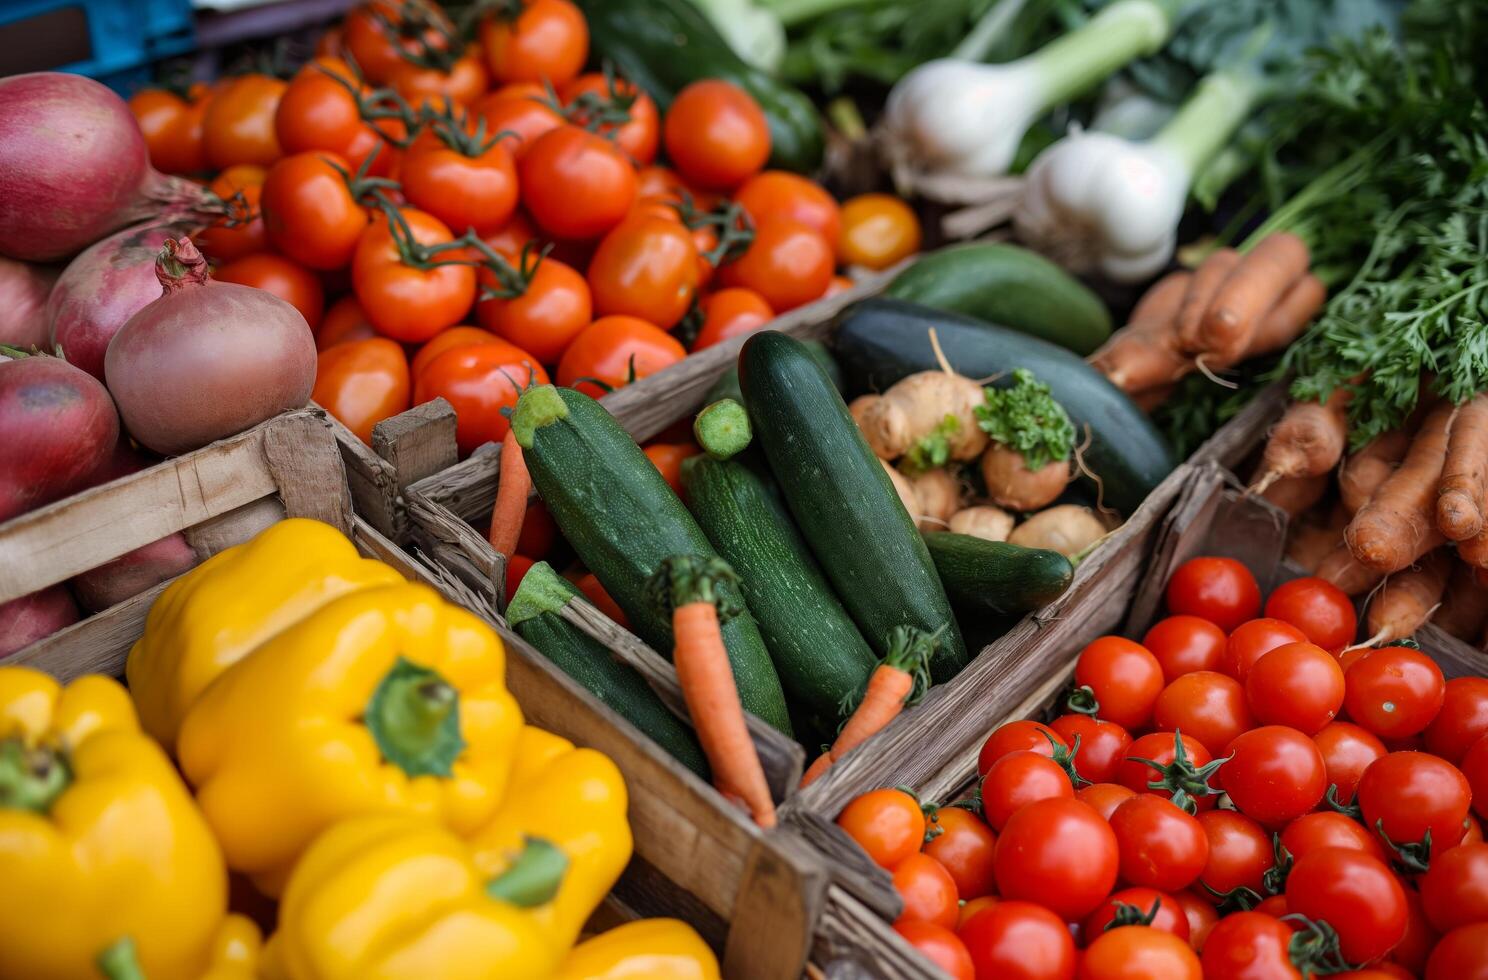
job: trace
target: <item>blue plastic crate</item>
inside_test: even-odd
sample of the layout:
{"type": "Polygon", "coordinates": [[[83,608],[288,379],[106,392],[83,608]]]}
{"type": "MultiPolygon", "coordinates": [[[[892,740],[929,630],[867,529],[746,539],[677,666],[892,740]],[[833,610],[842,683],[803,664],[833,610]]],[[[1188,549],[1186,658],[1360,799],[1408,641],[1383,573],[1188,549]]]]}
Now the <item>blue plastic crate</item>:
{"type": "Polygon", "coordinates": [[[95,77],[121,88],[121,83],[139,74],[153,61],[190,52],[195,46],[194,18],[190,0],[3,0],[0,4],[0,74],[48,70],[71,71],[95,77]]]}

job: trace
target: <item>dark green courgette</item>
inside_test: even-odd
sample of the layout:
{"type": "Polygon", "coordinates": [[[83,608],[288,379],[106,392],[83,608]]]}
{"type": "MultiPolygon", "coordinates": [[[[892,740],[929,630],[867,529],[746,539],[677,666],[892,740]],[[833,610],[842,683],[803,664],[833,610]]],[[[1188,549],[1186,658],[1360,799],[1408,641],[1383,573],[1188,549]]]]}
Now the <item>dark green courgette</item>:
{"type": "Polygon", "coordinates": [[[854,306],[838,321],[833,350],[854,394],[881,391],[907,375],[940,367],[929,337],[932,328],[950,366],[972,378],[994,378],[994,386],[1012,385],[1014,368],[1026,368],[1050,387],[1053,397],[1064,407],[1082,440],[1088,425],[1092,442],[1081,453],[1086,466],[1101,477],[1103,503],[1129,516],[1175,465],[1166,443],[1140,408],[1081,358],[1054,344],[982,321],[897,300],[871,299],[854,306]]]}
{"type": "Polygon", "coordinates": [[[925,541],[942,583],[953,605],[967,612],[1000,617],[1020,615],[1043,606],[1064,594],[1072,581],[1074,570],[1070,561],[1063,555],[1051,550],[1027,548],[1005,542],[995,542],[968,535],[942,531],[924,534],[925,541]]]}
{"type": "MultiPolygon", "coordinates": [[[[665,656],[672,654],[673,642],[670,620],[651,603],[645,584],[664,559],[674,555],[716,556],[708,539],[644,453],[601,405],[579,391],[544,385],[523,393],[513,414],[511,423],[538,494],[568,541],[626,615],[636,634],[665,656]]],[[[789,735],[790,727],[780,683],[754,619],[746,610],[723,625],[723,634],[744,708],[789,735]]]]}
{"type": "Polygon", "coordinates": [[[913,626],[929,633],[945,630],[931,670],[938,683],[953,677],[967,662],[966,651],[948,601],[924,543],[878,460],[865,442],[835,387],[807,348],[783,333],[768,331],[751,336],[740,353],[740,380],[756,437],[797,524],[864,637],[880,656],[886,651],[890,633],[897,626],[913,626]]]}
{"type": "MultiPolygon", "coordinates": [[[[728,397],[743,405],[743,395],[739,385],[737,361],[712,384],[703,400],[703,404],[708,405],[728,397]]],[[[827,374],[834,387],[840,392],[843,390],[843,374],[841,368],[826,345],[818,340],[801,341],[827,374]]]]}
{"type": "Polygon", "coordinates": [[[707,760],[691,728],[665,707],[660,698],[636,670],[616,660],[604,645],[575,625],[562,618],[561,609],[571,600],[582,595],[575,585],[555,573],[545,561],[533,565],[524,576],[505,613],[509,624],[520,636],[592,694],[638,728],[680,762],[704,779],[710,774],[707,760]]]}

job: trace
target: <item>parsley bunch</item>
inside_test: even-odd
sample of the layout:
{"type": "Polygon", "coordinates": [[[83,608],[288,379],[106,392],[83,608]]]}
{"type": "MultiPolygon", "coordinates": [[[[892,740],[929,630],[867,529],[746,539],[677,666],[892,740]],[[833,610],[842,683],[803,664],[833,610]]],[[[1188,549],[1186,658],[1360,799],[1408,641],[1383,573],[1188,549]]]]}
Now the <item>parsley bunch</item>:
{"type": "Polygon", "coordinates": [[[973,409],[979,426],[994,441],[1016,450],[1023,456],[1026,468],[1036,472],[1046,464],[1070,458],[1075,438],[1075,429],[1065,410],[1053,399],[1049,386],[1037,381],[1030,371],[1020,368],[1013,371],[1014,384],[1009,388],[984,388],[985,403],[973,409]]]}

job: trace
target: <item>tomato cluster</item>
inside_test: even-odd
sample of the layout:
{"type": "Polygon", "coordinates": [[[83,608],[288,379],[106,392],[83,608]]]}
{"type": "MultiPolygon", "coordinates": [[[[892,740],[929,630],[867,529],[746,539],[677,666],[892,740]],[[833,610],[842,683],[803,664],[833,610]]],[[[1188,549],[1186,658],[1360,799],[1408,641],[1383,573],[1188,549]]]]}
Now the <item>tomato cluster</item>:
{"type": "Polygon", "coordinates": [[[837,821],[892,877],[904,905],[895,930],[944,970],[957,978],[1045,980],[1292,980],[1333,972],[1362,980],[1421,977],[1432,980],[1488,977],[1488,851],[1478,819],[1488,817],[1488,678],[1446,678],[1432,658],[1413,648],[1351,649],[1356,617],[1347,595],[1318,578],[1284,583],[1265,600],[1251,572],[1231,559],[1200,557],[1181,565],[1166,587],[1169,614],[1139,642],[1101,636],[1079,652],[1072,691],[1048,723],[1018,719],[995,729],[981,748],[975,793],[949,806],[923,806],[903,789],[877,789],[850,802],[837,821]]]}

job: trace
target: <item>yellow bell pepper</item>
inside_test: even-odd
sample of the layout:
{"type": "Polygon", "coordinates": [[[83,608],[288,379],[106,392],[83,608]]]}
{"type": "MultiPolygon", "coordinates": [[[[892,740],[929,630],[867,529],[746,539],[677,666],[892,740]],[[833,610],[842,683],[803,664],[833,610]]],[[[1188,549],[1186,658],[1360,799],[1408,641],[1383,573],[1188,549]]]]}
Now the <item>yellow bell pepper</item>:
{"type": "Polygon", "coordinates": [[[125,672],[145,730],[173,751],[181,721],[195,699],[217,676],[259,644],[342,595],[362,589],[401,582],[401,576],[389,566],[359,556],[353,544],[338,529],[318,521],[294,518],[277,523],[247,542],[222,551],[167,587],[150,609],[143,634],[131,649],[125,672]]]}
{"type": "Polygon", "coordinates": [[[378,812],[404,812],[429,817],[466,836],[488,823],[503,797],[522,718],[519,707],[504,686],[505,651],[495,632],[469,612],[444,601],[431,588],[407,583],[364,589],[342,596],[269,639],[227,670],[198,697],[184,719],[178,739],[178,758],[232,869],[246,873],[268,894],[277,895],[296,859],[317,833],[345,817],[378,812]]]}
{"type": "MultiPolygon", "coordinates": [[[[230,914],[221,923],[213,936],[206,970],[193,980],[258,980],[260,958],[262,950],[262,935],[256,924],[242,915],[230,914]]],[[[98,971],[109,980],[150,980],[139,965],[138,952],[132,940],[126,939],[113,945],[97,959],[98,971]]]]}
{"type": "Polygon", "coordinates": [[[720,980],[720,970],[716,957],[699,935],[687,924],[675,919],[644,919],[622,925],[578,945],[569,953],[552,980],[720,980]]]}
{"type": "Polygon", "coordinates": [[[220,849],[162,748],[141,733],[129,696],[116,681],[96,675],[81,677],[64,688],[46,674],[23,667],[0,667],[0,976],[40,980],[99,976],[98,959],[121,943],[132,946],[138,963],[150,980],[197,980],[209,964],[215,935],[227,910],[227,878],[220,849]]]}

